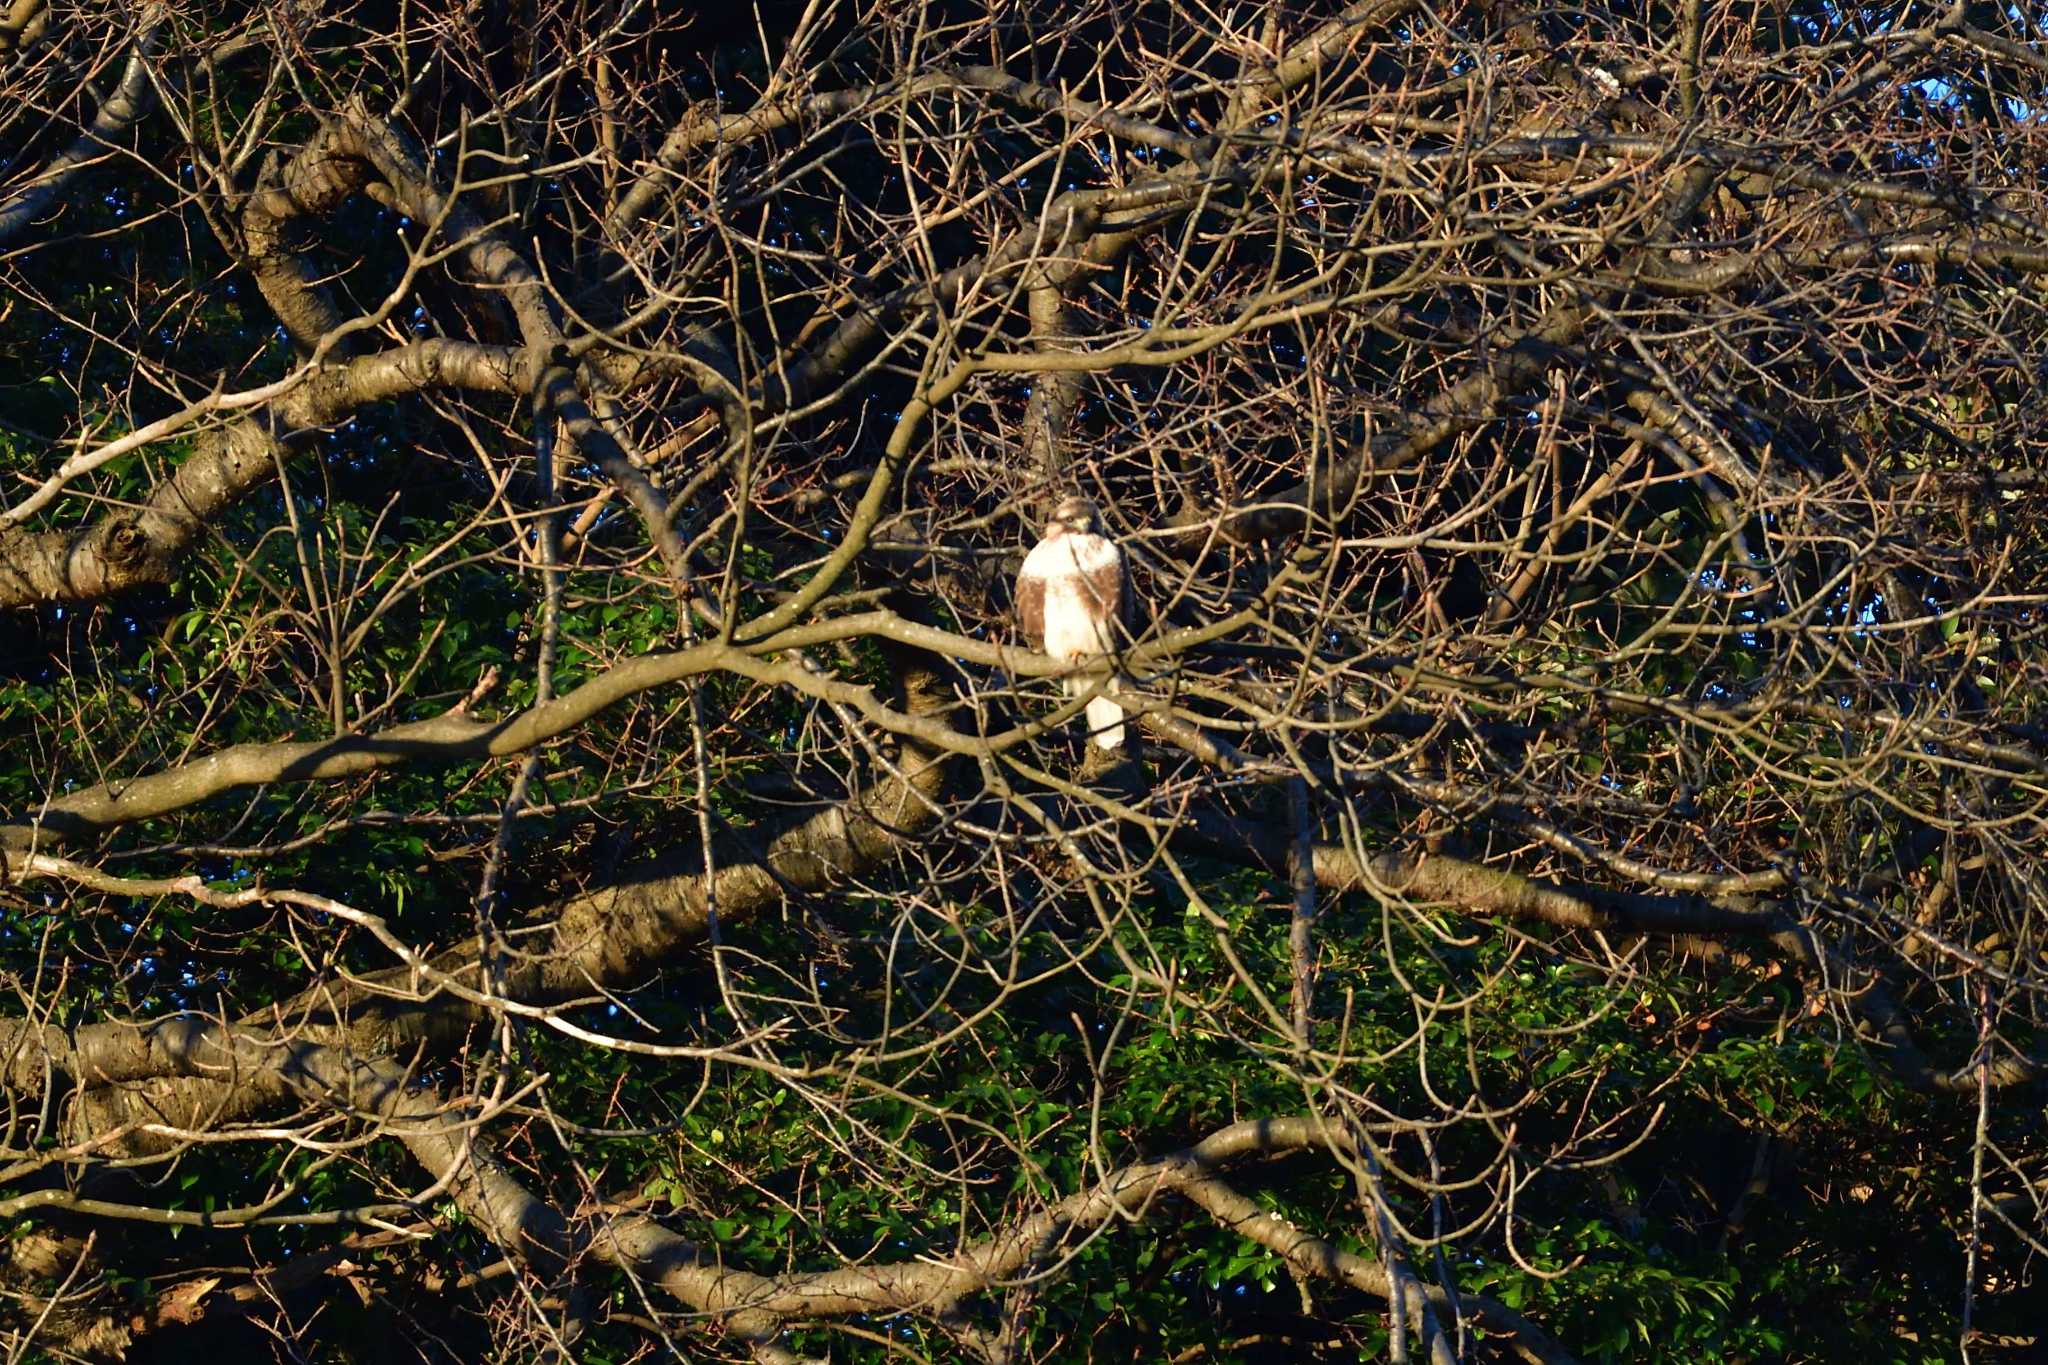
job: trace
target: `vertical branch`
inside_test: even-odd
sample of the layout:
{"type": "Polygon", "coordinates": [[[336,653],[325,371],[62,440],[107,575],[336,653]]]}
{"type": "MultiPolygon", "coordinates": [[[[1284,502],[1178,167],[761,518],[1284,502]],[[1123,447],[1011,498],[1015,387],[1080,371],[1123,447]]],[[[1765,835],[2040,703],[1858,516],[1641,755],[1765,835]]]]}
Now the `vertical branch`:
{"type": "Polygon", "coordinates": [[[1439,1285],[1451,1312],[1453,1337],[1450,1348],[1454,1359],[1462,1359],[1467,1337],[1467,1315],[1444,1249],[1446,1233],[1446,1202],[1443,1187],[1443,1177],[1435,1134],[1425,1131],[1422,1136],[1430,1167],[1432,1236],[1434,1243],[1432,1258],[1439,1285]]]}
{"type": "Polygon", "coordinates": [[[1966,1256],[1964,1295],[1959,1345],[1962,1360],[1967,1363],[1972,1359],[1970,1346],[1973,1333],[1985,1199],[1983,1191],[1984,1158],[1988,1143],[1990,1078],[1993,1031],[1988,982],[1980,978],[1978,984],[1980,1023],[1975,1061],[1978,1078],[1976,1111],[1971,1164],[1969,1229],[1966,1256]]]}
{"type": "MultiPolygon", "coordinates": [[[[535,556],[541,571],[543,599],[535,669],[535,704],[544,704],[553,698],[553,667],[559,636],[561,601],[561,576],[558,559],[559,512],[555,478],[555,433],[557,417],[552,394],[567,377],[553,366],[537,380],[530,402],[538,489],[541,511],[535,525],[535,556]]],[[[541,771],[541,751],[537,747],[525,757],[501,812],[479,888],[475,910],[486,981],[493,993],[502,987],[506,949],[495,925],[494,904],[512,848],[514,826],[541,771]]]]}
{"type": "Polygon", "coordinates": [[[1359,1146],[1364,1164],[1359,1175],[1360,1193],[1372,1218],[1382,1261],[1390,1282],[1391,1311],[1389,1315],[1389,1359],[1392,1365],[1409,1365],[1407,1330],[1411,1287],[1405,1264],[1397,1249],[1393,1227],[1386,1210],[1377,1159],[1360,1125],[1359,1146]]]}
{"type": "Polygon", "coordinates": [[[1397,1365],[1408,1365],[1407,1325],[1411,1317],[1417,1322],[1420,1343],[1432,1365],[1460,1365],[1454,1349],[1437,1321],[1432,1303],[1401,1250],[1398,1230],[1387,1199],[1378,1156],[1363,1122],[1354,1110],[1346,1114],[1358,1162],[1352,1165],[1360,1202],[1371,1217],[1389,1283],[1391,1305],[1389,1359],[1397,1365]]]}
{"type": "Polygon", "coordinates": [[[1289,812],[1293,835],[1288,858],[1288,872],[1294,900],[1289,938],[1292,969],[1292,1017],[1298,1045],[1306,1049],[1311,1043],[1314,978],[1313,922],[1317,912],[1317,891],[1313,865],[1314,839],[1307,779],[1297,776],[1287,782],[1289,812]]]}
{"type": "MultiPolygon", "coordinates": [[[[1057,489],[1069,469],[1065,435],[1082,393],[1082,372],[1069,369],[1055,369],[1034,374],[1025,419],[1025,457],[1031,474],[1057,489]]],[[[1027,293],[1027,306],[1032,340],[1041,349],[1047,349],[1051,339],[1067,332],[1067,307],[1062,284],[1056,281],[1054,271],[1049,267],[1027,293]]]]}
{"type": "Polygon", "coordinates": [[[1241,62],[1239,79],[1231,94],[1222,122],[1223,127],[1236,128],[1245,126],[1262,106],[1267,92],[1263,83],[1271,79],[1280,57],[1279,44],[1282,6],[1276,3],[1267,6],[1259,37],[1241,62]]]}
{"type": "Polygon", "coordinates": [[[1689,122],[1698,115],[1700,100],[1700,66],[1704,23],[1703,0],[1685,0],[1680,20],[1682,26],[1680,55],[1679,92],[1681,112],[1689,122]]]}

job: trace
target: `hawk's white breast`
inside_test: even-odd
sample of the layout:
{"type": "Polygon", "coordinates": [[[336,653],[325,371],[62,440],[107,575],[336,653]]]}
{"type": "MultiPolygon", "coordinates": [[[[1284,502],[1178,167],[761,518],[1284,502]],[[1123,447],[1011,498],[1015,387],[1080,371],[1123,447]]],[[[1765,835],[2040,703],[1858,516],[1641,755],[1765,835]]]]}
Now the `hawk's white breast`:
{"type": "Polygon", "coordinates": [[[1099,600],[1088,584],[1091,577],[1120,564],[1122,555],[1115,543],[1100,535],[1067,533],[1042,541],[1029,553],[1022,567],[1022,574],[1042,579],[1045,584],[1044,623],[1044,653],[1066,661],[1109,652],[1116,645],[1112,623],[1115,602],[1099,600]]]}

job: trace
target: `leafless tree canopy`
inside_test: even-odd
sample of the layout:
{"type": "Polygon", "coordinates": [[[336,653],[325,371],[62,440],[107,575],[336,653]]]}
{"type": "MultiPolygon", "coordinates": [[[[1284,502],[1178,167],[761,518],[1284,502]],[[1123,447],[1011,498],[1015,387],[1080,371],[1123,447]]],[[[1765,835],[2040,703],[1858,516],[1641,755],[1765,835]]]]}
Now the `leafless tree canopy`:
{"type": "Polygon", "coordinates": [[[1608,1350],[1588,1286],[1649,1223],[1732,1257],[1768,1216],[1874,1243],[1906,1207],[1944,1229],[1897,1324],[1934,1353],[2019,1341],[2048,1198],[2042,1133],[2048,516],[2048,32],[2027,5],[1607,0],[1581,6],[846,0],[708,9],[622,0],[124,5],[17,0],[1,15],[0,958],[9,1361],[271,1342],[282,1359],[338,1358],[341,1321],[382,1324],[381,1359],[1219,1359],[1572,1360],[1608,1350]],[[1116,660],[1128,745],[1092,754],[1061,670],[1012,628],[1011,584],[1053,501],[1091,496],[1129,559],[1141,607],[1116,660]]]}

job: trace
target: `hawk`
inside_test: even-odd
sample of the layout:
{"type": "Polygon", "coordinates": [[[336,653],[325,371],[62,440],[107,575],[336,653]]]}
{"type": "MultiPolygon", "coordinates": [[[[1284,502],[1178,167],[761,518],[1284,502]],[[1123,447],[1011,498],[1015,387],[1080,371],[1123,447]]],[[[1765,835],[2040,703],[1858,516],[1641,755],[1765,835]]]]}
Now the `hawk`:
{"type": "MultiPolygon", "coordinates": [[[[1128,574],[1122,550],[1103,534],[1097,506],[1084,497],[1066,497],[1054,507],[1042,539],[1025,558],[1017,585],[1017,600],[1022,629],[1031,646],[1063,662],[1078,664],[1113,654],[1130,605],[1128,574]]],[[[1093,697],[1085,707],[1089,726],[1099,747],[1112,750],[1123,744],[1123,709],[1107,695],[1093,697]]],[[[1080,696],[1099,683],[1106,688],[1114,681],[1113,668],[1074,675],[1064,681],[1067,696],[1080,696]]]]}

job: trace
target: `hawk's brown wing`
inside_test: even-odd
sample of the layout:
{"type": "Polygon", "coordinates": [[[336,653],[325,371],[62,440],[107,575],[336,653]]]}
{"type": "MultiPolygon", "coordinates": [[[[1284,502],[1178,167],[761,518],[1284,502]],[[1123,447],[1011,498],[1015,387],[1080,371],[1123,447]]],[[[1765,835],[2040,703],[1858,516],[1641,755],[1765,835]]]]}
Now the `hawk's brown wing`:
{"type": "Polygon", "coordinates": [[[1113,561],[1083,575],[1084,595],[1097,619],[1108,628],[1103,632],[1113,649],[1120,650],[1129,640],[1132,596],[1126,558],[1119,552],[1113,561]]]}
{"type": "Polygon", "coordinates": [[[1119,633],[1118,637],[1120,646],[1127,646],[1135,641],[1138,627],[1138,605],[1127,556],[1120,552],[1118,559],[1119,582],[1116,613],[1114,617],[1119,633]]]}
{"type": "Polygon", "coordinates": [[[1044,620],[1046,589],[1046,581],[1036,574],[1027,573],[1020,575],[1017,583],[1016,606],[1019,622],[1026,639],[1034,650],[1043,651],[1045,635],[1044,620]]]}

